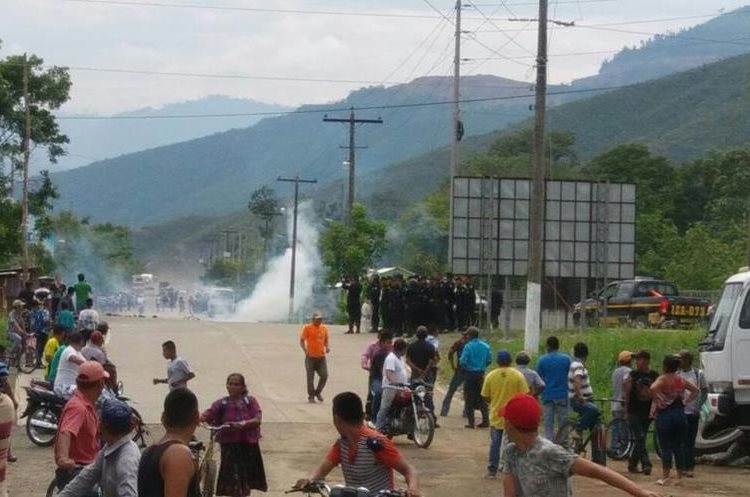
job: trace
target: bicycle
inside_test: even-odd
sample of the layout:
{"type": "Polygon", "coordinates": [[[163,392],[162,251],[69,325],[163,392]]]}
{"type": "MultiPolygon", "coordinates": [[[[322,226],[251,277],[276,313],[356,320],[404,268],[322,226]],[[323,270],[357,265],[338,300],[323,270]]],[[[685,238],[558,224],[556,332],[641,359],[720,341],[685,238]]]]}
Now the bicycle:
{"type": "MultiPolygon", "coordinates": [[[[633,449],[634,441],[626,420],[621,418],[615,418],[609,421],[600,419],[597,423],[584,438],[576,429],[578,422],[577,416],[570,419],[559,428],[554,441],[571,452],[580,455],[585,455],[587,446],[591,444],[592,458],[597,459],[602,459],[605,463],[608,456],[616,460],[622,460],[627,458],[633,449]]],[[[600,404],[600,411],[603,417],[605,403],[619,400],[607,398],[600,398],[591,400],[600,404]]]]}
{"type": "Polygon", "coordinates": [[[22,344],[19,351],[14,346],[9,353],[8,364],[9,367],[16,367],[18,371],[27,374],[31,373],[37,368],[37,364],[36,335],[29,333],[22,340],[22,344]]]}
{"type": "Polygon", "coordinates": [[[216,426],[206,425],[203,426],[210,431],[209,440],[207,445],[200,441],[196,440],[189,443],[189,447],[193,454],[197,466],[202,497],[213,497],[215,490],[218,471],[216,463],[214,460],[215,440],[216,434],[232,425],[224,424],[216,426]]]}

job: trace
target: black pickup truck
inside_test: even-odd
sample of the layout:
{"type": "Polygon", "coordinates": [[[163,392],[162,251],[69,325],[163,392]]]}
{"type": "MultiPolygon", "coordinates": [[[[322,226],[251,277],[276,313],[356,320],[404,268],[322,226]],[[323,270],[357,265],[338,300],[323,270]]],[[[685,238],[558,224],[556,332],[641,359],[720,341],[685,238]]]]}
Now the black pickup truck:
{"type": "Polygon", "coordinates": [[[710,303],[709,299],[686,297],[681,297],[675,284],[667,281],[643,278],[612,282],[599,292],[595,292],[583,304],[579,303],[574,306],[573,317],[575,323],[579,325],[583,306],[587,326],[604,326],[623,325],[641,328],[670,328],[695,326],[706,320],[710,303]]]}

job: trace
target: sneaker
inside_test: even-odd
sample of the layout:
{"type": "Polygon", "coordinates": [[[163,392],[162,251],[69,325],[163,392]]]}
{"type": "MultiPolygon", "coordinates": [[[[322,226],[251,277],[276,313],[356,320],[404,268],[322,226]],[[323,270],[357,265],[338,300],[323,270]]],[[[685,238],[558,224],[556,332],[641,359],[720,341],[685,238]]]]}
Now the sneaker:
{"type": "Polygon", "coordinates": [[[309,403],[313,403],[314,405],[315,401],[315,398],[313,397],[309,397],[308,400],[309,403]]]}
{"type": "MultiPolygon", "coordinates": [[[[635,474],[639,474],[642,472],[636,467],[638,466],[633,467],[629,466],[627,470],[629,472],[627,473],[635,474]]],[[[645,468],[643,472],[644,474],[645,472],[645,468]]],[[[649,469],[649,474],[650,472],[650,467],[649,469]]]]}
{"type": "Polygon", "coordinates": [[[324,399],[321,394],[316,394],[315,398],[319,401],[317,402],[324,402],[324,399]]]}
{"type": "Polygon", "coordinates": [[[488,472],[485,476],[485,479],[488,479],[493,480],[497,478],[497,474],[492,472],[488,472]]]}
{"type": "Polygon", "coordinates": [[[489,427],[489,423],[485,421],[476,426],[478,427],[476,428],[487,428],[489,427]]]}
{"type": "Polygon", "coordinates": [[[463,427],[469,429],[474,429],[475,427],[474,425],[468,424],[463,427]]]}

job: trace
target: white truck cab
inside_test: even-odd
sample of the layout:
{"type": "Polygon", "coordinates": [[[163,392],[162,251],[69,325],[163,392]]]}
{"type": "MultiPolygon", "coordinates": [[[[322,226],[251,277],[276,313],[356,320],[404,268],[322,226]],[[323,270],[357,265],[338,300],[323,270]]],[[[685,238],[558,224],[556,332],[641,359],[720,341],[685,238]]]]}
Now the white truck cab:
{"type": "Polygon", "coordinates": [[[750,271],[746,268],[742,268],[740,273],[734,275],[726,281],[709,326],[708,333],[700,345],[700,356],[709,388],[709,401],[718,414],[731,420],[731,424],[744,431],[750,431],[750,271]]]}

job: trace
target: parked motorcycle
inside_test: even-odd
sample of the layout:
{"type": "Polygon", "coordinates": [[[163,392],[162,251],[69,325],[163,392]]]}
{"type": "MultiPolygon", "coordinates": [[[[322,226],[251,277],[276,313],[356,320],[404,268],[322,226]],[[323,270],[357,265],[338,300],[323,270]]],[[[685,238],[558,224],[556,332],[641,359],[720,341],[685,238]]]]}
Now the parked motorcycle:
{"type": "MultiPolygon", "coordinates": [[[[59,420],[66,400],[54,393],[49,382],[38,380],[32,380],[30,387],[24,387],[27,394],[27,401],[26,408],[20,418],[26,418],[26,430],[27,436],[31,442],[40,447],[48,447],[53,445],[58,429],[59,420]]],[[[133,440],[142,448],[147,447],[150,436],[148,428],[144,423],[141,416],[136,409],[131,406],[133,413],[135,426],[133,440]]],[[[123,388],[120,382],[116,395],[118,399],[129,403],[130,399],[122,395],[123,388]]]]}
{"type": "Polygon", "coordinates": [[[401,387],[390,409],[386,425],[383,433],[390,438],[400,435],[407,435],[420,448],[428,448],[433,439],[435,430],[435,419],[433,413],[428,410],[425,405],[425,400],[428,394],[428,385],[419,382],[414,384],[412,389],[407,386],[401,387]]]}

